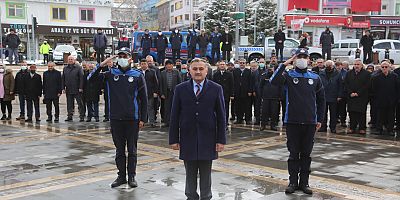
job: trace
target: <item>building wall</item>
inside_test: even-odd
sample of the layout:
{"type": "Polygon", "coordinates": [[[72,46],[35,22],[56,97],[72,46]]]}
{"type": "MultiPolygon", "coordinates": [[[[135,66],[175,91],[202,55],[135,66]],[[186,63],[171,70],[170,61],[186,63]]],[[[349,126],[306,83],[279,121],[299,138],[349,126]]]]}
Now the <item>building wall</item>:
{"type": "Polygon", "coordinates": [[[159,30],[166,31],[170,30],[170,9],[169,11],[170,6],[169,2],[166,2],[161,5],[157,7],[158,15],[159,30]]]}

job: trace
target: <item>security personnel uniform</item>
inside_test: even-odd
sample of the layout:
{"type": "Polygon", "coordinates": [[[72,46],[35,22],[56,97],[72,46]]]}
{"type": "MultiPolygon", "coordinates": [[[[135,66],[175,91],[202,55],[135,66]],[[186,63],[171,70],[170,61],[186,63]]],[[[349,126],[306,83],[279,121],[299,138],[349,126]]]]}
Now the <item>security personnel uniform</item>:
{"type": "Polygon", "coordinates": [[[137,155],[137,144],[139,128],[139,121],[147,122],[147,98],[146,83],[142,73],[138,70],[129,68],[125,70],[121,68],[112,68],[108,71],[100,74],[101,68],[99,63],[94,70],[89,75],[87,79],[94,77],[98,74],[103,77],[106,84],[108,100],[109,108],[109,113],[111,129],[114,144],[116,148],[116,157],[115,159],[118,170],[119,177],[126,177],[126,169],[128,172],[128,177],[135,177],[136,173],[137,155]],[[126,168],[126,163],[125,146],[127,146],[128,154],[128,164],[126,168]]]}
{"type": "Polygon", "coordinates": [[[142,58],[146,58],[147,55],[150,55],[150,49],[152,45],[152,38],[150,34],[144,34],[141,39],[142,56],[142,58]]]}
{"type": "MultiPolygon", "coordinates": [[[[325,97],[323,85],[318,75],[305,69],[302,70],[298,68],[285,72],[285,64],[280,64],[280,65],[271,78],[270,83],[277,85],[285,86],[286,104],[286,110],[285,117],[287,140],[287,147],[290,153],[288,161],[289,181],[295,186],[308,187],[308,182],[310,171],[311,158],[310,155],[313,149],[314,137],[316,130],[316,124],[322,122],[325,110],[325,97]],[[300,173],[300,181],[298,184],[299,175],[300,173]]],[[[302,52],[308,56],[308,52],[302,52]]]]}

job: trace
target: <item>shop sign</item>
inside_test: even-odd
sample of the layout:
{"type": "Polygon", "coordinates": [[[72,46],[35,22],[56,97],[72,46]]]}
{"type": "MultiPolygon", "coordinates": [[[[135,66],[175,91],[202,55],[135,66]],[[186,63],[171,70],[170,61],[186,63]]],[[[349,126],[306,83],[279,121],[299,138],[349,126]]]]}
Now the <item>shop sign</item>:
{"type": "Polygon", "coordinates": [[[10,31],[10,29],[14,29],[18,34],[23,34],[27,33],[28,30],[30,34],[31,32],[31,26],[30,24],[28,29],[27,30],[27,25],[25,24],[1,24],[2,28],[3,34],[8,34],[10,31]]]}
{"type": "Polygon", "coordinates": [[[102,28],[104,34],[112,36],[116,36],[117,34],[116,28],[112,28],[94,27],[79,27],[59,26],[39,26],[36,31],[38,34],[55,35],[67,35],[65,34],[84,36],[92,36],[97,33],[97,28],[102,28]]]}
{"type": "Polygon", "coordinates": [[[400,26],[400,18],[371,18],[371,26],[400,26]]]}
{"type": "Polygon", "coordinates": [[[286,24],[292,24],[291,22],[292,20],[296,20],[303,19],[304,21],[304,26],[342,26],[346,25],[346,21],[347,19],[346,17],[326,16],[302,16],[290,15],[286,15],[285,18],[286,24]]]}
{"type": "Polygon", "coordinates": [[[355,20],[351,17],[349,17],[347,18],[347,22],[346,26],[350,28],[370,28],[370,22],[369,20],[359,21],[353,21],[355,20]]]}

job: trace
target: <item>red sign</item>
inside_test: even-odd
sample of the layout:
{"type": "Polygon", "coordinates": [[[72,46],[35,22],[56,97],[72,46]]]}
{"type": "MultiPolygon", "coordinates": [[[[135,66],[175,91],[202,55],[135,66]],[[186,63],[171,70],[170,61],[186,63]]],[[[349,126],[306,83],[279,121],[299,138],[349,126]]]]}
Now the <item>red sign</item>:
{"type": "Polygon", "coordinates": [[[304,26],[343,26],[347,25],[347,19],[346,17],[328,16],[306,16],[286,15],[285,18],[286,24],[291,24],[291,21],[295,19],[304,19],[304,26]]]}
{"type": "Polygon", "coordinates": [[[370,28],[370,22],[369,20],[359,21],[353,21],[355,20],[351,17],[349,17],[347,18],[347,22],[346,26],[350,28],[370,28]]]}

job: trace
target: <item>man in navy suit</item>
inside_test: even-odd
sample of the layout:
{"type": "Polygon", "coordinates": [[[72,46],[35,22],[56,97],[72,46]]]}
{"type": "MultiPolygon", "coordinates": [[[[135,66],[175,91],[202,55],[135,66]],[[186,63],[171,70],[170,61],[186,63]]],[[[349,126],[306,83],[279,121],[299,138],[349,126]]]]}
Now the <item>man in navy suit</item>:
{"type": "Polygon", "coordinates": [[[204,60],[197,58],[191,61],[190,66],[190,72],[192,79],[184,82],[178,85],[175,90],[170,120],[169,139],[169,143],[174,150],[180,150],[180,154],[179,158],[184,161],[186,172],[186,184],[185,193],[188,200],[208,200],[212,198],[211,185],[211,176],[212,160],[218,159],[218,152],[223,151],[226,140],[226,125],[224,96],[222,87],[213,81],[206,79],[208,69],[204,60]],[[197,177],[200,173],[200,197],[197,191],[197,177]]]}

